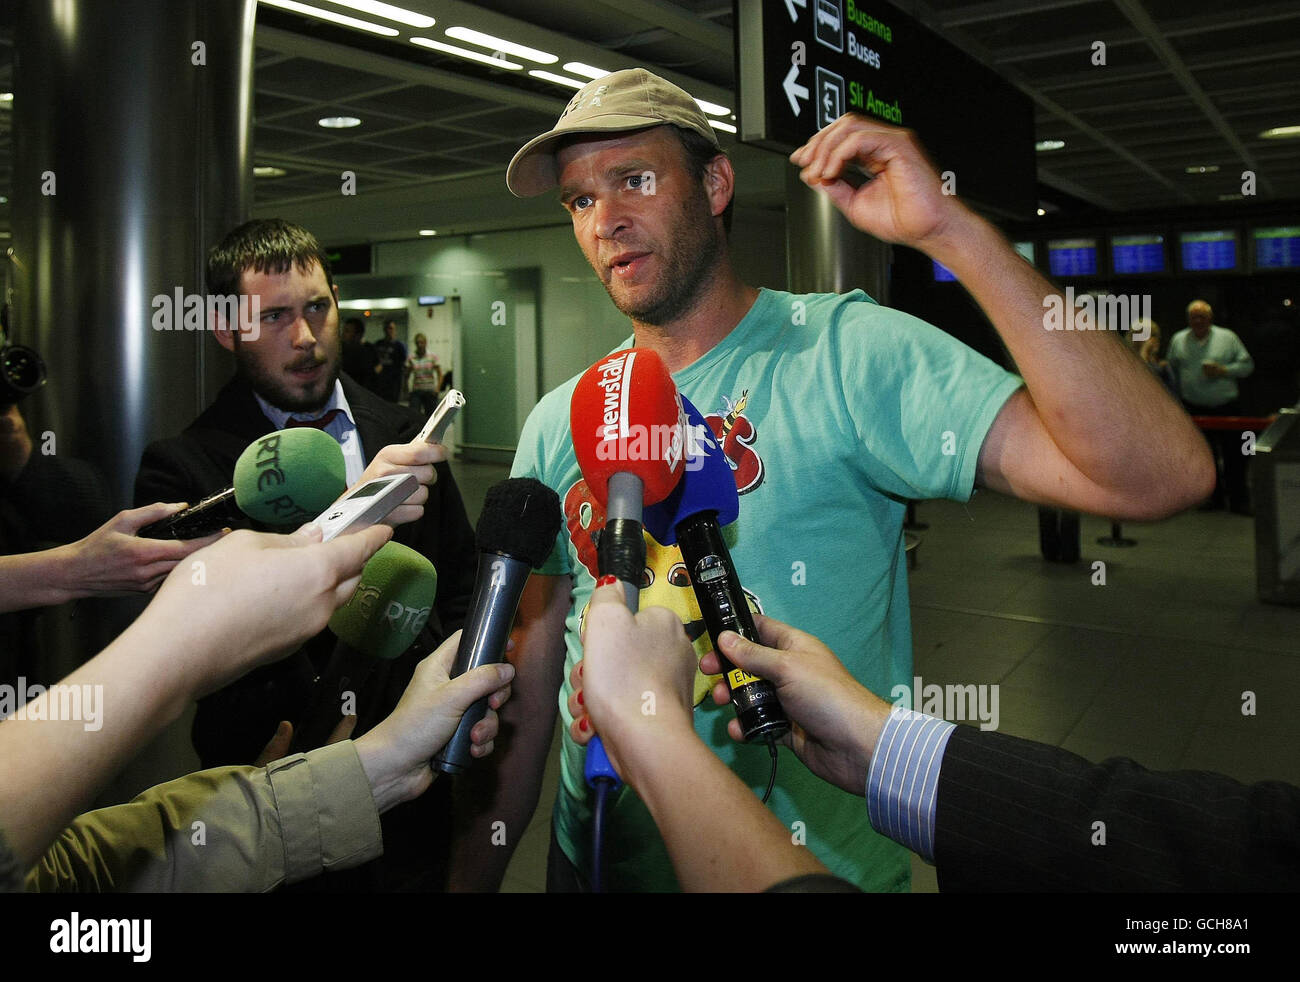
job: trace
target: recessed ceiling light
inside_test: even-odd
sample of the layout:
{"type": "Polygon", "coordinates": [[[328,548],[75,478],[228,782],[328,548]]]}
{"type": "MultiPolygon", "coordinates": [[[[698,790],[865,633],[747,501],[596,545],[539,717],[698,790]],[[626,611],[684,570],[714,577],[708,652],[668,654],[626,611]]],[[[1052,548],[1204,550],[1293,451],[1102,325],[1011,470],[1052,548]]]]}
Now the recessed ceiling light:
{"type": "Polygon", "coordinates": [[[324,117],[318,120],[318,125],[325,128],[351,128],[361,125],[361,119],[353,116],[333,116],[331,117],[324,117]]]}
{"type": "Polygon", "coordinates": [[[1036,142],[1035,146],[1035,150],[1039,152],[1044,152],[1058,150],[1065,147],[1065,141],[1057,139],[1049,139],[1036,142]]]}
{"type": "Polygon", "coordinates": [[[437,231],[433,229],[420,229],[418,234],[421,236],[436,236],[437,231]]]}
{"type": "Polygon", "coordinates": [[[332,0],[336,5],[348,7],[359,11],[399,22],[418,28],[427,28],[432,26],[436,23],[435,18],[376,0],[332,0]]]}
{"type": "Polygon", "coordinates": [[[0,104],[5,104],[12,103],[14,97],[12,92],[6,91],[4,92],[0,92],[0,104]]]}
{"type": "Polygon", "coordinates": [[[710,102],[696,98],[696,102],[704,112],[710,115],[723,116],[728,116],[732,112],[729,108],[710,102]]]}
{"type": "Polygon", "coordinates": [[[1300,125],[1287,125],[1285,126],[1274,127],[1261,132],[1259,136],[1266,139],[1278,139],[1295,138],[1300,137],[1300,125]]]}
{"type": "Polygon", "coordinates": [[[254,167],[253,171],[256,178],[267,178],[283,176],[288,172],[280,167],[268,165],[259,165],[254,167]]]}
{"type": "Polygon", "coordinates": [[[581,89],[587,82],[570,78],[541,70],[531,70],[527,73],[531,76],[576,89],[581,89]]]}
{"type": "Polygon", "coordinates": [[[1046,215],[1046,210],[1041,207],[1037,209],[1037,215],[1041,217],[1046,215]]]}
{"type": "Polygon", "coordinates": [[[716,129],[722,130],[729,133],[735,134],[738,130],[734,125],[717,120],[710,119],[709,121],[710,125],[716,129]]]}
{"type": "Polygon", "coordinates": [[[1215,173],[1220,170],[1219,165],[1193,165],[1185,167],[1186,174],[1198,174],[1215,173]]]}
{"type": "Polygon", "coordinates": [[[584,63],[576,62],[568,62],[563,65],[563,69],[571,74],[578,75],[591,79],[596,79],[612,73],[607,70],[588,65],[584,63]]]}
{"type": "Polygon", "coordinates": [[[498,58],[423,37],[413,37],[409,40],[414,44],[496,67],[511,70],[520,70],[524,67],[520,64],[508,61],[504,57],[498,58]]]}
{"type": "Polygon", "coordinates": [[[5,196],[0,196],[0,204],[3,204],[8,203],[9,199],[5,196]]]}
{"type": "Polygon", "coordinates": [[[301,3],[296,0],[259,0],[266,5],[317,18],[372,33],[390,37],[400,35],[397,30],[301,3]]]}
{"type": "Polygon", "coordinates": [[[445,32],[447,36],[485,48],[491,51],[500,51],[541,64],[553,64],[559,60],[556,56],[543,51],[495,37],[472,29],[457,26],[449,28],[445,32]]]}

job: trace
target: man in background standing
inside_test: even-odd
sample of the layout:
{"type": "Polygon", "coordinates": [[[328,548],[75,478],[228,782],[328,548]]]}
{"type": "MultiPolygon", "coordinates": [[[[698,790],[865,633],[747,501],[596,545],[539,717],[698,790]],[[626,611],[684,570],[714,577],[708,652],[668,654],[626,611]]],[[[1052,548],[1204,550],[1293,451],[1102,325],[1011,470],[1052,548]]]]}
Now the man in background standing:
{"type": "MultiPolygon", "coordinates": [[[[1236,416],[1242,414],[1237,380],[1253,373],[1254,361],[1234,331],[1212,324],[1213,313],[1210,304],[1203,300],[1194,300],[1187,308],[1188,327],[1176,333],[1170,343],[1167,360],[1177,380],[1179,394],[1189,414],[1196,416],[1236,416]]],[[[1207,430],[1206,434],[1221,470],[1208,509],[1227,507],[1234,513],[1252,515],[1246,484],[1246,461],[1242,449],[1241,434],[1235,430],[1207,430]]]]}
{"type": "Polygon", "coordinates": [[[435,409],[442,380],[442,374],[437,355],[428,353],[426,336],[420,332],[414,339],[416,353],[406,360],[406,374],[411,378],[411,389],[409,407],[422,415],[428,416],[435,409]]]}
{"type": "Polygon", "coordinates": [[[342,331],[342,370],[355,381],[369,389],[373,389],[375,383],[378,360],[372,345],[364,341],[364,323],[360,318],[352,317],[345,320],[342,331]]]}
{"type": "Polygon", "coordinates": [[[374,351],[378,359],[380,369],[374,391],[391,402],[400,402],[405,365],[408,355],[405,345],[396,339],[397,325],[394,320],[390,319],[384,323],[384,338],[374,344],[374,351]]]}

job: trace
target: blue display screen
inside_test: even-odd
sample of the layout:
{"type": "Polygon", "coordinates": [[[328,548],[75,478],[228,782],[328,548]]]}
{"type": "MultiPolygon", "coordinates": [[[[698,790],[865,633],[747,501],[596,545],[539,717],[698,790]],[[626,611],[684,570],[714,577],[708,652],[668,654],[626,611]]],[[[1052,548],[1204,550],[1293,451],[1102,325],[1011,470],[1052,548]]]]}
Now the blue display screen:
{"type": "Polygon", "coordinates": [[[1095,239],[1068,239],[1048,241],[1049,270],[1052,276],[1091,276],[1097,274],[1097,247],[1095,239]]]}
{"type": "Polygon", "coordinates": [[[1257,228],[1253,233],[1255,244],[1255,268],[1260,269],[1283,269],[1300,268],[1300,227],[1257,228]]]}
{"type": "Polygon", "coordinates": [[[1237,268],[1237,244],[1235,232],[1227,230],[1209,232],[1183,233],[1180,238],[1181,244],[1182,266],[1185,271],[1214,271],[1233,270],[1237,268]]]}
{"type": "Polygon", "coordinates": [[[957,279],[953,273],[937,261],[932,260],[935,281],[940,282],[956,282],[957,279]]]}
{"type": "Polygon", "coordinates": [[[1111,258],[1113,271],[1117,274],[1162,273],[1166,271],[1164,240],[1163,235],[1131,235],[1111,237],[1111,258]]]}

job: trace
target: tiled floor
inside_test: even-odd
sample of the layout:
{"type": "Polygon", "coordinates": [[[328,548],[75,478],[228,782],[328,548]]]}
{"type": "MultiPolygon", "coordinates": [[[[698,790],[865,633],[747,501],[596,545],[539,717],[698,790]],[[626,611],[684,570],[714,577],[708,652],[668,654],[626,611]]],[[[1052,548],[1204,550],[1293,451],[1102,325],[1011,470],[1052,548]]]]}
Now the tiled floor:
{"type": "MultiPolygon", "coordinates": [[[[925,684],[997,683],[1000,731],[1061,746],[1094,760],[1123,754],[1155,769],[1210,769],[1250,782],[1273,778],[1300,784],[1300,609],[1260,604],[1255,593],[1253,522],[1231,514],[1190,512],[1156,525],[1125,525],[1124,534],[1139,541],[1136,547],[1116,550],[1095,542],[1110,531],[1107,521],[1083,518],[1081,560],[1070,567],[1046,563],[1040,558],[1035,508],[991,493],[980,493],[969,505],[930,501],[918,506],[918,518],[927,524],[911,581],[915,670],[925,684]],[[1242,712],[1253,698],[1254,714],[1242,712]]],[[[538,812],[517,849],[502,889],[513,893],[543,890],[550,809],[556,782],[554,748],[538,812]]],[[[488,486],[507,475],[507,468],[458,462],[453,467],[474,520],[488,486]]],[[[914,859],[913,890],[921,893],[935,890],[934,870],[914,859]]]]}

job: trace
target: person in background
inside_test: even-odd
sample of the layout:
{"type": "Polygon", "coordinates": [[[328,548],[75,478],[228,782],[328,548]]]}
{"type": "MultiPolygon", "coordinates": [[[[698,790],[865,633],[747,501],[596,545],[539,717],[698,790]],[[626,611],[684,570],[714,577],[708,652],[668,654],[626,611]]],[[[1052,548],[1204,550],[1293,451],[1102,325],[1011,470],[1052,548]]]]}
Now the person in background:
{"type": "Polygon", "coordinates": [[[406,373],[411,382],[409,407],[424,417],[432,413],[437,404],[438,394],[442,385],[442,373],[437,355],[427,352],[427,337],[422,333],[417,333],[414,339],[416,351],[406,362],[406,373]]]}
{"type": "Polygon", "coordinates": [[[1160,357],[1162,338],[1160,327],[1154,320],[1138,319],[1131,324],[1129,330],[1129,342],[1134,352],[1143,362],[1161,381],[1172,395],[1177,396],[1177,382],[1167,360],[1160,357]]]}
{"type": "MultiPolygon", "coordinates": [[[[1254,362],[1241,340],[1232,330],[1213,324],[1213,310],[1205,300],[1195,300],[1186,307],[1188,327],[1176,333],[1171,340],[1167,354],[1168,363],[1177,381],[1179,394],[1188,413],[1194,416],[1242,416],[1238,381],[1254,372],[1254,362]]],[[[1252,515],[1246,479],[1246,456],[1243,452],[1243,435],[1239,430],[1209,429],[1204,432],[1216,456],[1221,474],[1206,508],[1217,509],[1226,507],[1235,514],[1252,515]]]]}
{"type": "Polygon", "coordinates": [[[400,402],[408,355],[405,345],[397,339],[397,323],[390,319],[384,323],[384,337],[373,345],[379,366],[375,391],[384,398],[392,402],[400,402]]]}
{"type": "Polygon", "coordinates": [[[372,345],[364,341],[364,320],[352,316],[344,322],[342,330],[342,370],[355,381],[372,391],[377,377],[378,360],[372,345]]]}

